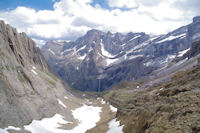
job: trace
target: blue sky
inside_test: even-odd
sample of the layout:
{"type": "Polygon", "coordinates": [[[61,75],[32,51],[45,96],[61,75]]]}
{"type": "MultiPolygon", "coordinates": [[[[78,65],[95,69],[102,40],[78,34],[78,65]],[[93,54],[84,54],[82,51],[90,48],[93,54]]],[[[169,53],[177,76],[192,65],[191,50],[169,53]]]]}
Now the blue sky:
{"type": "Polygon", "coordinates": [[[37,10],[46,9],[53,9],[53,3],[55,3],[51,0],[0,0],[0,10],[9,10],[14,9],[19,6],[23,6],[33,8],[37,10]]]}
{"type": "Polygon", "coordinates": [[[26,33],[41,45],[48,40],[73,40],[85,34],[88,30],[93,29],[97,29],[105,32],[109,31],[114,32],[128,33],[129,32],[144,32],[150,34],[164,34],[175,29],[187,24],[191,23],[194,16],[200,15],[200,0],[0,0],[0,20],[3,20],[7,23],[17,28],[19,32],[24,32],[26,33]]]}
{"type": "MultiPolygon", "coordinates": [[[[53,10],[53,6],[55,2],[60,1],[58,0],[1,0],[0,3],[0,10],[11,10],[17,8],[19,6],[23,6],[33,8],[37,10],[45,10],[43,9],[53,10]]],[[[103,7],[109,9],[109,7],[107,3],[103,0],[92,0],[94,1],[90,4],[93,5],[93,6],[98,3],[99,4],[103,7]]]]}

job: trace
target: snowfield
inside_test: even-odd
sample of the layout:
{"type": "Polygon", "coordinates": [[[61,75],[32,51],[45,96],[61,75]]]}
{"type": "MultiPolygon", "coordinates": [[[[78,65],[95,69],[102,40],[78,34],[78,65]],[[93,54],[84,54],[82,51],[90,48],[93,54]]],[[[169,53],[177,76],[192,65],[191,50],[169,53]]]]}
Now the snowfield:
{"type": "Polygon", "coordinates": [[[112,120],[109,122],[109,130],[105,133],[123,133],[122,128],[123,130],[123,125],[120,126],[120,122],[116,120],[116,118],[112,120]]]}
{"type": "Polygon", "coordinates": [[[74,128],[70,130],[65,130],[60,128],[61,126],[61,124],[72,124],[72,122],[67,121],[59,114],[55,114],[53,117],[49,118],[45,118],[41,120],[33,120],[31,124],[26,126],[25,125],[25,129],[30,131],[33,133],[83,133],[87,131],[89,129],[93,128],[100,119],[100,117],[101,107],[97,107],[85,105],[83,105],[83,106],[74,110],[72,110],[72,113],[74,117],[78,122],[78,125],[74,128]]]}

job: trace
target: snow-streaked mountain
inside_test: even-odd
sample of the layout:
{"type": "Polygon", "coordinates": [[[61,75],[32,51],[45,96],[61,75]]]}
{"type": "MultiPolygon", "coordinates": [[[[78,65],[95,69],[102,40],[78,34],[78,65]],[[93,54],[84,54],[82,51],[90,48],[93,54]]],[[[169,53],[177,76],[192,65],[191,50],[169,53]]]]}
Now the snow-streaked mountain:
{"type": "Polygon", "coordinates": [[[154,36],[143,33],[133,33],[131,32],[125,35],[120,33],[110,33],[112,32],[105,33],[98,30],[91,30],[87,32],[84,36],[79,38],[75,41],[69,42],[65,42],[49,41],[42,49],[42,51],[49,64],[53,67],[60,77],[72,86],[72,87],[80,90],[99,91],[109,88],[111,86],[124,80],[129,80],[136,79],[149,74],[153,71],[167,66],[174,58],[183,56],[186,51],[191,47],[192,42],[200,39],[200,17],[196,17],[193,19],[193,23],[179,28],[167,34],[154,36]]]}

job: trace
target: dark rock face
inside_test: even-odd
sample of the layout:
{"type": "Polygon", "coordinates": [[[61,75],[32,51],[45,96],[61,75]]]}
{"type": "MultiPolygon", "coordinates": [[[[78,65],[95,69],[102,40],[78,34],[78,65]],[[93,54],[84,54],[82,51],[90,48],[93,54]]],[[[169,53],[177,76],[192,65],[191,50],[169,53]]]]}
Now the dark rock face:
{"type": "Polygon", "coordinates": [[[200,16],[197,16],[193,18],[193,23],[199,23],[200,21],[200,16]]]}
{"type": "Polygon", "coordinates": [[[197,16],[199,17],[195,17],[193,20],[193,23],[189,25],[188,26],[188,32],[187,30],[188,37],[187,35],[190,44],[191,43],[192,43],[196,41],[200,40],[200,32],[199,34],[200,30],[200,16],[197,16]]]}
{"type": "Polygon", "coordinates": [[[49,64],[53,67],[60,77],[68,83],[74,88],[85,91],[85,90],[94,91],[104,90],[124,80],[130,80],[139,78],[143,76],[146,76],[156,69],[164,67],[178,55],[178,53],[191,47],[191,43],[197,40],[200,40],[199,36],[200,32],[199,28],[200,24],[198,18],[194,18],[194,22],[189,25],[181,27],[165,35],[153,36],[148,35],[144,33],[133,33],[131,32],[125,35],[118,33],[112,33],[110,32],[106,33],[96,30],[92,30],[88,31],[86,35],[77,39],[76,41],[72,42],[48,42],[42,49],[42,51],[49,64]],[[53,45],[59,47],[56,49],[53,48],[53,45]]]}
{"type": "Polygon", "coordinates": [[[3,128],[9,126],[23,127],[24,124],[28,124],[34,119],[39,119],[43,117],[53,115],[55,112],[61,110],[57,103],[57,98],[62,97],[66,93],[64,88],[61,84],[61,82],[56,82],[57,78],[52,78],[49,73],[48,66],[44,58],[39,49],[31,39],[24,33],[17,33],[16,29],[15,29],[1,21],[0,22],[0,128],[3,128]]]}
{"type": "Polygon", "coordinates": [[[187,58],[188,59],[192,58],[200,54],[200,41],[195,41],[197,42],[192,43],[192,45],[190,49],[184,54],[183,55],[183,56],[175,58],[173,61],[174,62],[178,62],[187,58]]]}

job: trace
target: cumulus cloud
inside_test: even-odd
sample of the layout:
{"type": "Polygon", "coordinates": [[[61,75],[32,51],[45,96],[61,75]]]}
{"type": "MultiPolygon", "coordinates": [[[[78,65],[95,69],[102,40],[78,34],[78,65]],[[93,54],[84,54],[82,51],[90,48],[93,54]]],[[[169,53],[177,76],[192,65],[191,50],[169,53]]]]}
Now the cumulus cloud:
{"type": "Polygon", "coordinates": [[[20,31],[26,32],[30,36],[38,42],[44,42],[40,40],[54,39],[59,40],[72,40],[84,34],[91,29],[97,29],[105,31],[120,32],[124,33],[132,31],[133,32],[143,32],[155,34],[162,34],[168,32],[191,22],[193,16],[200,14],[199,8],[200,4],[199,0],[193,0],[189,1],[185,0],[170,0],[166,1],[160,0],[105,0],[107,2],[108,8],[103,7],[97,3],[92,7],[93,0],[61,0],[54,3],[54,10],[41,10],[37,11],[34,9],[26,7],[17,7],[16,9],[7,11],[0,11],[0,18],[1,18],[18,29],[20,31]]]}

